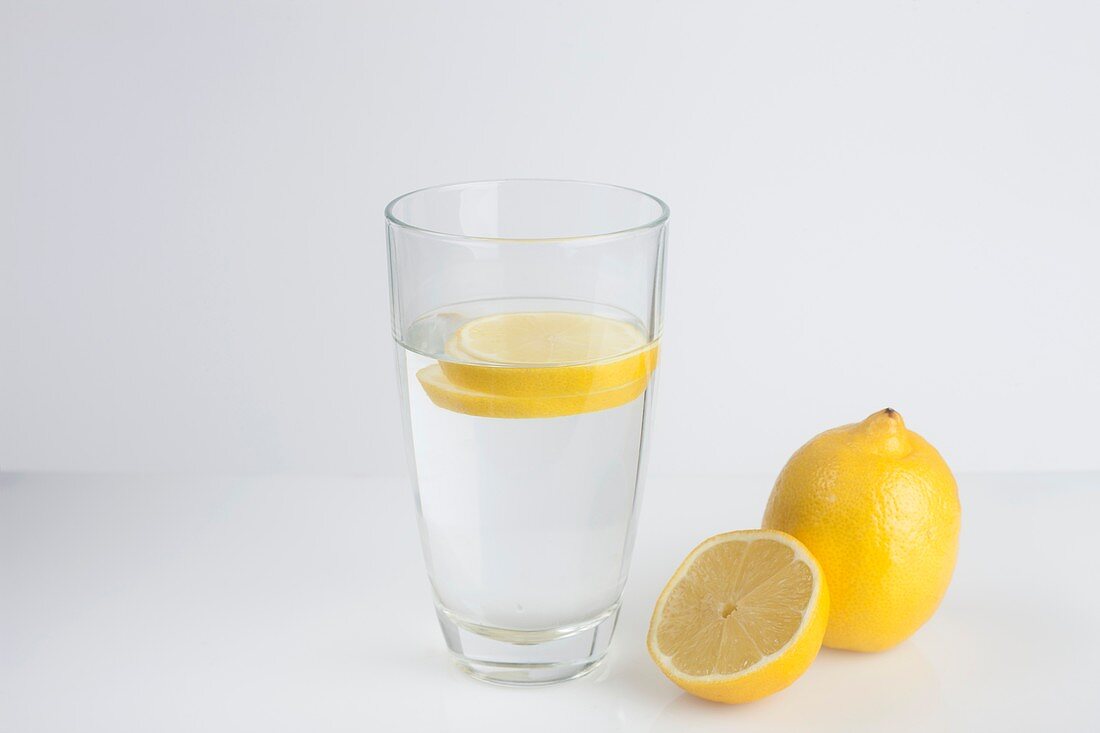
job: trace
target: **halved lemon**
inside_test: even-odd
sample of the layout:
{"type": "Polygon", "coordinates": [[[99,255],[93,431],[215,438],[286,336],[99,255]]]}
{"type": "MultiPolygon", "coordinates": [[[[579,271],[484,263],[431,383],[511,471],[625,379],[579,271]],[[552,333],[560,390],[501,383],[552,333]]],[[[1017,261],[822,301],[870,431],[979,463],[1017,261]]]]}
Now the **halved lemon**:
{"type": "Polygon", "coordinates": [[[644,392],[649,376],[656,367],[658,348],[635,324],[595,315],[561,312],[518,312],[475,318],[458,329],[444,345],[447,359],[419,371],[417,377],[434,404],[464,414],[495,417],[552,417],[605,409],[630,402],[644,392]]]}
{"type": "Polygon", "coordinates": [[[647,640],[648,652],[666,676],[689,693],[710,700],[729,703],[752,702],[786,687],[807,669],[820,649],[828,618],[829,597],[822,568],[805,547],[792,536],[774,530],[746,530],[712,536],[692,550],[660,594],[652,617],[647,640]]]}

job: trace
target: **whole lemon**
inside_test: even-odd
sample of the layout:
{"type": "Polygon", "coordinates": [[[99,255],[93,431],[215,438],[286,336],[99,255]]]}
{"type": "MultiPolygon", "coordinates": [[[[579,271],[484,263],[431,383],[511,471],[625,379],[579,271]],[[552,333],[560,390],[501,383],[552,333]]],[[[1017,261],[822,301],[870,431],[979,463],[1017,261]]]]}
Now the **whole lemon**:
{"type": "Polygon", "coordinates": [[[934,614],[949,584],[956,561],[960,523],[960,507],[955,479],[940,454],[925,439],[906,428],[899,412],[887,408],[859,422],[824,431],[796,451],[779,474],[765,511],[762,527],[786,532],[799,539],[822,564],[830,591],[831,609],[823,644],[829,647],[862,651],[877,651],[889,648],[909,637],[934,614]]]}

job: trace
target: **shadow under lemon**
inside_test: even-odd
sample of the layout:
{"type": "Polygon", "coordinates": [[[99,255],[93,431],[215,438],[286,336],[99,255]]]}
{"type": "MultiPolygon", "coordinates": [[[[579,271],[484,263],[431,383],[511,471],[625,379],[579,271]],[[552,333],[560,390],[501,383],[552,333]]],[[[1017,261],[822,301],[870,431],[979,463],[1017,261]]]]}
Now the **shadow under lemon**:
{"type": "Polygon", "coordinates": [[[888,722],[890,731],[924,731],[945,729],[946,721],[940,695],[941,686],[938,672],[916,643],[904,643],[894,649],[874,655],[823,648],[814,663],[796,684],[769,697],[746,705],[733,706],[707,701],[682,692],[664,707],[650,728],[651,733],[681,733],[685,731],[728,731],[752,724],[770,730],[850,731],[854,728],[881,728],[888,722]]]}

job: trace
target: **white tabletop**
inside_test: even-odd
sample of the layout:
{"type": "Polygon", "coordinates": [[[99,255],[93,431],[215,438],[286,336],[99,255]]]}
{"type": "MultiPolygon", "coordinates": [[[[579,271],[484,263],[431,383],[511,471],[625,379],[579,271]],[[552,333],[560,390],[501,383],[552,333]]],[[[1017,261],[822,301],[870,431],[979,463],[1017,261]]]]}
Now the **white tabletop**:
{"type": "Polygon", "coordinates": [[[622,731],[1097,730],[1100,724],[1096,666],[1100,645],[1096,622],[1100,474],[961,475],[963,531],[958,570],[938,614],[910,640],[892,651],[871,656],[824,650],[806,675],[787,690],[752,705],[731,707],[695,700],[664,679],[645,654],[644,637],[653,601],[669,575],[693,544],[712,533],[757,525],[771,484],[768,478],[652,478],[647,489],[634,563],[615,640],[605,665],[586,678],[542,689],[501,688],[470,680],[450,664],[435,619],[420,555],[410,491],[404,479],[304,478],[168,478],[10,474],[0,478],[0,731],[478,731],[622,731]]]}

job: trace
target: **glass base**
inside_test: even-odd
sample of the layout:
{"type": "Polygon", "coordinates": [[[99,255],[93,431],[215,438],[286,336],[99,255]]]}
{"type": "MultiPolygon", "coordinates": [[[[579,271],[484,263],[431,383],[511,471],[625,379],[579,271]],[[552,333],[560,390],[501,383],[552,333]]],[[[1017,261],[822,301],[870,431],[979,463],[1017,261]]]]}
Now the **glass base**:
{"type": "Polygon", "coordinates": [[[522,631],[479,626],[459,619],[442,607],[437,606],[437,614],[447,644],[459,667],[476,679],[497,684],[522,686],[550,684],[580,677],[593,670],[604,657],[608,649],[616,623],[619,609],[617,605],[597,618],[582,624],[552,630],[522,631]]]}

